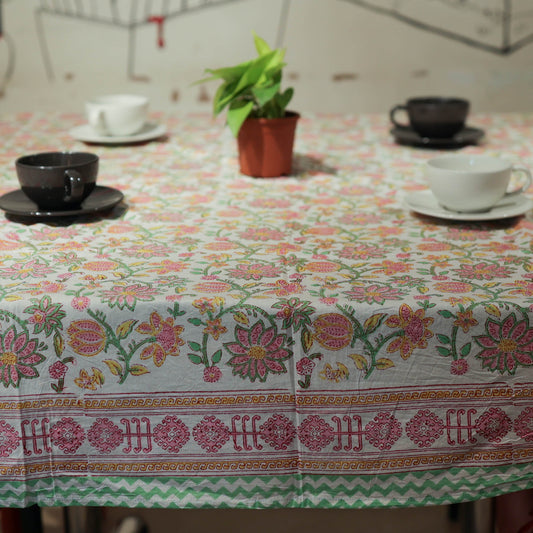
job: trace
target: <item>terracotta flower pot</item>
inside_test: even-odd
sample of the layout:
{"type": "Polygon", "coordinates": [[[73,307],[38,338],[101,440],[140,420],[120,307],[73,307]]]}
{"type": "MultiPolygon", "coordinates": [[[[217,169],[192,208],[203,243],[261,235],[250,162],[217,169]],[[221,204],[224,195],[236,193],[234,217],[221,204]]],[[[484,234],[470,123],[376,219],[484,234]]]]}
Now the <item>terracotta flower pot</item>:
{"type": "Polygon", "coordinates": [[[239,160],[241,172],[246,175],[257,177],[275,177],[285,175],[289,175],[291,171],[294,140],[296,127],[300,114],[293,112],[287,112],[285,117],[276,119],[250,118],[243,123],[237,138],[239,153],[239,160]]]}

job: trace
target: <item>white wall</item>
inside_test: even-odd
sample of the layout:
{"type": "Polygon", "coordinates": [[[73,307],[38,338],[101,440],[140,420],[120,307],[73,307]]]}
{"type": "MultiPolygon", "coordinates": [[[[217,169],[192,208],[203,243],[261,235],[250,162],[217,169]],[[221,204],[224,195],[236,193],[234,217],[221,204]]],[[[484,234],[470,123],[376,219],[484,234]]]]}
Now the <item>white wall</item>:
{"type": "MultiPolygon", "coordinates": [[[[291,107],[304,111],[347,112],[383,111],[413,95],[453,95],[470,98],[474,111],[533,111],[533,44],[525,45],[509,55],[496,54],[423,29],[369,8],[386,10],[397,9],[397,13],[460,35],[486,46],[499,47],[502,43],[503,0],[236,0],[225,3],[221,0],[167,0],[170,15],[163,25],[164,47],[157,47],[157,24],[142,23],[134,33],[124,26],[93,22],[94,15],[111,17],[112,0],[0,0],[3,32],[0,44],[0,113],[39,109],[81,110],[85,99],[96,94],[123,91],[149,94],[153,109],[180,111],[210,111],[209,97],[217,85],[203,87],[190,85],[202,76],[204,67],[226,66],[248,59],[254,52],[251,30],[255,30],[272,45],[283,35],[282,45],[287,48],[285,84],[294,86],[296,94],[291,107]],[[42,13],[41,19],[54,77],[49,79],[36,29],[36,10],[39,5],[86,17],[42,13]],[[135,47],[135,80],[128,73],[128,55],[130,38],[135,47]],[[14,50],[15,63],[11,79],[5,80],[9,49],[14,50]],[[180,10],[185,4],[198,10],[184,14],[180,10]]],[[[144,9],[150,14],[158,14],[165,4],[165,0],[115,0],[121,22],[144,21],[144,9]],[[138,10],[129,18],[134,5],[138,10]]],[[[528,0],[512,0],[511,44],[533,34],[533,14],[527,11],[528,0]]]]}

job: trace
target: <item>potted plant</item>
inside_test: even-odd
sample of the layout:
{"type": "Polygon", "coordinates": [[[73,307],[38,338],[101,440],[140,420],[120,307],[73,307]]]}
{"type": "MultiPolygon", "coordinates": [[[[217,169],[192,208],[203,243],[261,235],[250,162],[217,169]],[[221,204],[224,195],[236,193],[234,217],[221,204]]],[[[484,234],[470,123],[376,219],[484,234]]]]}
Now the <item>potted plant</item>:
{"type": "Polygon", "coordinates": [[[218,79],[222,81],[213,99],[213,114],[217,117],[222,111],[227,110],[227,123],[233,135],[237,138],[240,168],[243,174],[258,177],[272,177],[290,174],[292,165],[292,158],[295,132],[299,114],[285,110],[293,95],[292,87],[281,91],[282,70],[285,65],[284,61],[285,49],[271,49],[265,41],[254,33],[255,46],[258,54],[256,58],[234,66],[216,69],[205,69],[210,76],[197,82],[202,83],[218,79]]]}

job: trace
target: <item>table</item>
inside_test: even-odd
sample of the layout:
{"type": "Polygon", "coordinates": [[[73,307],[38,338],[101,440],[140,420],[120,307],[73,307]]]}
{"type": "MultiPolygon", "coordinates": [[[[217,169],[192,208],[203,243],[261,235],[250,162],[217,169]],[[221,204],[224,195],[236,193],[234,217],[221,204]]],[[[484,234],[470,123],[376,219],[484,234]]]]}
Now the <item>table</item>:
{"type": "MultiPolygon", "coordinates": [[[[424,188],[423,163],[437,152],[394,144],[386,115],[303,115],[298,127],[293,177],[258,180],[238,174],[235,142],[221,122],[204,115],[153,114],[152,119],[168,126],[168,137],[143,144],[120,146],[83,145],[67,132],[84,121],[79,114],[23,113],[0,117],[0,195],[17,187],[13,163],[21,154],[60,149],[95,151],[101,158],[99,184],[120,189],[126,200],[105,214],[40,220],[0,217],[0,500],[4,507],[71,505],[190,508],[320,507],[325,508],[397,507],[470,501],[533,487],[533,319],[532,214],[501,221],[445,221],[412,213],[401,202],[406,195],[424,188]]],[[[486,130],[486,142],[462,151],[503,155],[532,167],[533,115],[473,115],[471,123],[486,130]]]]}

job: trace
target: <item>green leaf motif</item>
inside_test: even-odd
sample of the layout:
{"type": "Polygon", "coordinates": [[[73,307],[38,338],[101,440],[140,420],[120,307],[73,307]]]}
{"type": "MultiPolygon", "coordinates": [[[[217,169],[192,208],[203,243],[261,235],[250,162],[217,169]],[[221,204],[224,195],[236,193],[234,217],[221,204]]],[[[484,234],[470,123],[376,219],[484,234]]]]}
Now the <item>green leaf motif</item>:
{"type": "Polygon", "coordinates": [[[189,360],[194,364],[202,364],[203,362],[203,361],[202,357],[195,354],[189,353],[188,356],[189,360]]]}
{"type": "Polygon", "coordinates": [[[64,348],[64,341],[62,336],[58,333],[56,333],[53,338],[53,342],[56,355],[59,357],[63,354],[64,348]]]}
{"type": "Polygon", "coordinates": [[[471,343],[467,343],[462,347],[461,352],[460,352],[463,357],[468,355],[470,353],[472,344],[471,343]]]}
{"type": "Polygon", "coordinates": [[[201,346],[199,343],[191,341],[188,342],[190,348],[194,351],[201,351],[201,346]]]}
{"type": "Polygon", "coordinates": [[[437,334],[437,337],[440,343],[441,342],[443,344],[451,344],[451,340],[448,336],[441,334],[437,334]]]}
{"type": "Polygon", "coordinates": [[[438,312],[442,317],[446,318],[450,318],[454,317],[453,313],[447,310],[442,310],[438,312]]]}
{"type": "Polygon", "coordinates": [[[219,363],[222,357],[222,350],[219,349],[214,353],[212,357],[212,361],[213,365],[219,363]]]}

